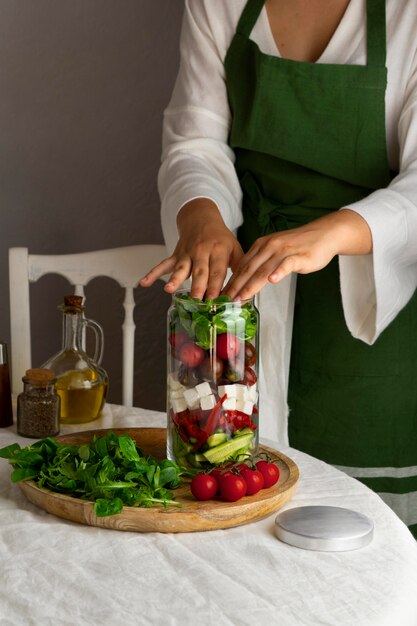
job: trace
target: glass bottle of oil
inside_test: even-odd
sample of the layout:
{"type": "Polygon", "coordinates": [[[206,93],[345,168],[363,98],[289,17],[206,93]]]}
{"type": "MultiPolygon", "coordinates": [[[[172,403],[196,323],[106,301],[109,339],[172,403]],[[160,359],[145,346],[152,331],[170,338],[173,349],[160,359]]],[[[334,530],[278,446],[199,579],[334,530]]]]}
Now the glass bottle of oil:
{"type": "Polygon", "coordinates": [[[64,304],[59,307],[63,314],[63,339],[62,350],[46,362],[42,367],[53,371],[56,379],[55,386],[57,392],[61,399],[60,423],[85,423],[97,419],[100,415],[106,399],[108,387],[108,375],[100,365],[103,352],[103,332],[101,327],[98,323],[84,317],[83,297],[73,295],[64,298],[64,304]],[[95,334],[96,342],[95,356],[91,358],[84,349],[84,339],[86,327],[92,328],[95,334]]]}

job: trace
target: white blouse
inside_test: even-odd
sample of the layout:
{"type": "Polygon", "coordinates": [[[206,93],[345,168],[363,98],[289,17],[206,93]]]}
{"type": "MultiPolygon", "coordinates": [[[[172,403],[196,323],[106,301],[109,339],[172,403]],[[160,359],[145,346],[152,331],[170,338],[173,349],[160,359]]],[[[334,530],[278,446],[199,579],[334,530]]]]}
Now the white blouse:
{"type": "MultiPolygon", "coordinates": [[[[387,188],[378,190],[362,200],[347,207],[361,214],[371,229],[373,240],[373,254],[368,256],[339,256],[341,292],[346,323],[353,336],[371,345],[410,299],[417,285],[417,2],[413,0],[386,0],[388,85],[386,95],[386,127],[388,156],[391,169],[399,172],[387,188]]],[[[242,221],[240,188],[234,167],[234,155],[227,142],[231,118],[226,91],[224,59],[247,0],[186,0],[180,46],[181,58],[179,73],[171,100],[164,114],[163,155],[158,181],[162,205],[161,212],[163,232],[168,248],[173,251],[177,240],[176,216],[180,208],[192,198],[207,197],[216,203],[227,226],[234,232],[242,221]]],[[[267,285],[258,296],[262,322],[261,333],[261,414],[269,415],[268,423],[261,422],[261,434],[286,443],[286,399],[295,277],[275,286],[267,285]]],[[[364,65],[366,61],[366,0],[352,0],[328,45],[317,62],[364,65]]],[[[279,56],[264,7],[250,36],[266,54],[279,56]]]]}

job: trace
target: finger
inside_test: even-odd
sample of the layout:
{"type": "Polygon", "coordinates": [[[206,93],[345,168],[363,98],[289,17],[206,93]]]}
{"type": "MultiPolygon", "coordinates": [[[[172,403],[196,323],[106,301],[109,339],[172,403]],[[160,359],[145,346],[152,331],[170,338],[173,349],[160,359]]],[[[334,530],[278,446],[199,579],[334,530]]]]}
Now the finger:
{"type": "Polygon", "coordinates": [[[237,290],[232,297],[235,300],[245,300],[251,298],[263,288],[267,284],[271,273],[276,264],[273,260],[269,260],[268,262],[263,264],[257,268],[237,290]]]}
{"type": "Polygon", "coordinates": [[[172,293],[179,289],[185,280],[190,276],[191,272],[192,264],[191,259],[185,258],[176,264],[174,270],[164,288],[165,292],[172,293]]]}
{"type": "Polygon", "coordinates": [[[227,253],[217,255],[216,257],[210,259],[209,270],[209,275],[206,294],[206,299],[212,299],[217,297],[220,293],[227,273],[228,263],[229,259],[227,253]]]}
{"type": "Polygon", "coordinates": [[[209,260],[208,255],[203,257],[200,256],[198,260],[194,262],[191,275],[192,281],[191,289],[190,293],[191,297],[203,299],[205,293],[207,288],[209,273],[209,260]]]}
{"type": "MultiPolygon", "coordinates": [[[[259,277],[264,276],[265,270],[262,269],[265,263],[268,259],[267,254],[257,254],[252,256],[249,261],[247,261],[249,253],[243,257],[236,271],[228,282],[224,291],[227,294],[233,299],[240,295],[242,290],[247,283],[251,280],[254,275],[259,277]]],[[[273,270],[276,264],[269,264],[269,273],[273,270]]]]}
{"type": "Polygon", "coordinates": [[[158,279],[162,276],[171,272],[174,268],[176,262],[175,258],[172,256],[167,258],[162,261],[157,265],[150,270],[146,275],[139,280],[139,284],[144,287],[149,287],[158,279]]]}
{"type": "Polygon", "coordinates": [[[293,255],[287,257],[283,259],[274,271],[270,274],[268,278],[269,282],[273,283],[277,283],[287,276],[292,273],[308,273],[314,269],[308,269],[305,256],[299,255],[293,255]]]}

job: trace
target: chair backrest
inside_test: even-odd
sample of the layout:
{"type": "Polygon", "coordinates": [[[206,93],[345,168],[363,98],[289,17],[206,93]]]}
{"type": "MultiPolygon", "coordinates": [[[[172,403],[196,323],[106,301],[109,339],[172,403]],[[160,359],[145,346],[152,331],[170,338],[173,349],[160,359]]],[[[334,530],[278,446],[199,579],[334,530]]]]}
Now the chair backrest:
{"type": "Polygon", "coordinates": [[[60,255],[34,255],[28,253],[28,249],[23,247],[9,249],[9,277],[10,299],[11,340],[12,391],[17,394],[20,390],[22,373],[31,367],[31,341],[29,283],[34,282],[46,274],[58,274],[65,277],[73,286],[75,295],[84,296],[84,288],[91,279],[100,276],[110,277],[117,281],[121,287],[125,289],[123,331],[123,405],[133,406],[134,344],[135,326],[133,316],[135,306],[134,289],[138,284],[139,279],[153,266],[168,255],[164,245],[137,245],[83,253],[60,255]]]}

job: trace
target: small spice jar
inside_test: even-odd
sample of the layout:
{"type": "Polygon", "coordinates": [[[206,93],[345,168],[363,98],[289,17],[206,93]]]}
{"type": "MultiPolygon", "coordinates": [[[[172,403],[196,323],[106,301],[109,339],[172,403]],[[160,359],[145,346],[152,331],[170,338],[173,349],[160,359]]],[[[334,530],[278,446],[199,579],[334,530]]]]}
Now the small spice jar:
{"type": "Polygon", "coordinates": [[[17,399],[17,432],[24,437],[35,438],[40,438],[57,435],[59,432],[60,416],[60,399],[56,392],[54,384],[55,382],[54,373],[50,370],[43,368],[33,368],[26,371],[26,375],[22,379],[24,385],[24,389],[17,399]]]}

